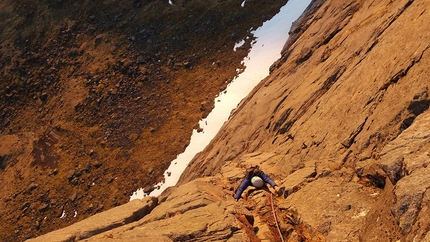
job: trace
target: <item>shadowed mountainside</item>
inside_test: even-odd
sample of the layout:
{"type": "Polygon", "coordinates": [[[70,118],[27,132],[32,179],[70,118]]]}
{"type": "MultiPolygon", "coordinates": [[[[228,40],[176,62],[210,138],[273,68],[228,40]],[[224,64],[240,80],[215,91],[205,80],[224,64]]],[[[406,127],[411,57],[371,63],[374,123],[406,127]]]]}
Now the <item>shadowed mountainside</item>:
{"type": "Polygon", "coordinates": [[[0,195],[0,222],[3,226],[0,235],[3,241],[15,241],[36,236],[74,223],[96,213],[127,202],[132,192],[143,186],[147,192],[164,178],[163,174],[173,159],[185,149],[194,128],[198,128],[198,121],[207,115],[213,107],[213,100],[243,68],[241,61],[247,54],[253,38],[251,31],[276,14],[287,1],[248,1],[244,8],[240,0],[218,1],[172,1],[118,1],[113,0],[101,1],[35,1],[31,0],[17,1],[0,1],[0,147],[0,181],[3,185],[0,195]],[[246,43],[234,52],[234,44],[244,39],[246,43]]]}

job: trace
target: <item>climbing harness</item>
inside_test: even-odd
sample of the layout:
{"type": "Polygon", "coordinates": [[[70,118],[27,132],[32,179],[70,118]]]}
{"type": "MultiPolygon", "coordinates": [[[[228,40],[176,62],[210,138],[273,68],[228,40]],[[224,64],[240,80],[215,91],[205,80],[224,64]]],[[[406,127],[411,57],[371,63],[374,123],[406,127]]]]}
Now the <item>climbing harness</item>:
{"type": "Polygon", "coordinates": [[[283,242],[284,242],[283,236],[280,229],[279,223],[278,223],[274,207],[273,200],[273,194],[274,193],[270,192],[270,199],[272,211],[273,216],[278,230],[280,237],[282,241],[283,242]]]}

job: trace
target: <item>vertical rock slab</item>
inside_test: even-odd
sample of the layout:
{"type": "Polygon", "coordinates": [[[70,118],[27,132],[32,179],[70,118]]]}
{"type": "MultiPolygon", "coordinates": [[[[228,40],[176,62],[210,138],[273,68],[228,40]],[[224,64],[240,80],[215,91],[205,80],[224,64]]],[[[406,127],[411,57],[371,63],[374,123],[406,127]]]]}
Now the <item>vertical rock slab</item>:
{"type": "Polygon", "coordinates": [[[430,169],[429,165],[430,161],[430,112],[426,111],[414,119],[413,123],[396,138],[392,141],[381,151],[378,165],[385,171],[392,182],[396,184],[394,188],[394,193],[396,197],[396,202],[393,208],[393,213],[397,220],[402,233],[412,240],[420,238],[421,241],[426,235],[426,229],[430,224],[427,220],[429,208],[430,169]],[[416,238],[411,235],[417,236],[416,238]]]}

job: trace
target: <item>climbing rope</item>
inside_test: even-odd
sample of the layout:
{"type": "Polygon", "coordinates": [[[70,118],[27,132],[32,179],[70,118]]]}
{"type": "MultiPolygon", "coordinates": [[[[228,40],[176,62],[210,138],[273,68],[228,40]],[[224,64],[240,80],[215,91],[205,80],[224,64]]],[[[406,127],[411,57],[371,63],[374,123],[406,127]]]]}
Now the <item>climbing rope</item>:
{"type": "Polygon", "coordinates": [[[279,223],[278,223],[274,207],[273,200],[273,193],[270,192],[270,198],[272,211],[275,222],[279,233],[280,237],[282,241],[283,242],[284,242],[283,236],[280,229],[279,223]]]}

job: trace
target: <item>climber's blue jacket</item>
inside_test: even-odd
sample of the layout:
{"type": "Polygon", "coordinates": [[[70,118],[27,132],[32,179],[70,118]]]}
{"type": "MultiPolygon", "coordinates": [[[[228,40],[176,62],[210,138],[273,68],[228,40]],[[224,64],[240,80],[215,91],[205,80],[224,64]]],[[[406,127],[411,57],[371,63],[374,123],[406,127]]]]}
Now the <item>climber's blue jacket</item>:
{"type": "Polygon", "coordinates": [[[252,185],[251,181],[252,177],[257,176],[261,178],[264,182],[269,184],[273,187],[277,185],[269,176],[262,171],[261,170],[260,171],[258,166],[255,167],[247,168],[245,176],[238,188],[236,189],[234,197],[237,201],[241,196],[241,195],[248,186],[252,185]]]}

